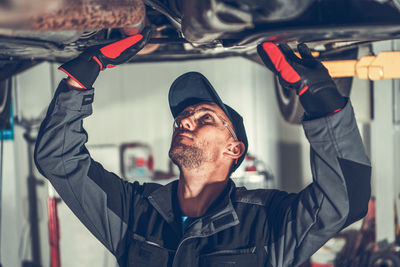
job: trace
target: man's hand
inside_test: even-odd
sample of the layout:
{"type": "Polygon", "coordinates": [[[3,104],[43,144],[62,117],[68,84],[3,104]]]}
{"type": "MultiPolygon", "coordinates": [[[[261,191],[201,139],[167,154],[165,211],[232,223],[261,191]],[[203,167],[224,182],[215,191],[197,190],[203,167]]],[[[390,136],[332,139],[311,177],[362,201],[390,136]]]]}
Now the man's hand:
{"type": "Polygon", "coordinates": [[[341,95],[324,65],[313,57],[308,47],[304,44],[298,44],[298,50],[302,58],[297,57],[293,52],[288,45],[284,44],[278,46],[269,42],[265,42],[257,46],[257,50],[265,65],[279,77],[279,81],[282,86],[287,89],[292,89],[296,90],[307,116],[313,118],[323,117],[336,112],[343,108],[346,103],[346,98],[341,95]]]}
{"type": "Polygon", "coordinates": [[[69,61],[59,67],[59,69],[65,72],[69,76],[68,85],[77,89],[90,89],[99,74],[100,70],[104,70],[129,61],[134,56],[144,47],[150,37],[151,32],[150,28],[145,28],[141,34],[134,35],[104,46],[100,46],[90,47],[76,58],[69,61]]]}

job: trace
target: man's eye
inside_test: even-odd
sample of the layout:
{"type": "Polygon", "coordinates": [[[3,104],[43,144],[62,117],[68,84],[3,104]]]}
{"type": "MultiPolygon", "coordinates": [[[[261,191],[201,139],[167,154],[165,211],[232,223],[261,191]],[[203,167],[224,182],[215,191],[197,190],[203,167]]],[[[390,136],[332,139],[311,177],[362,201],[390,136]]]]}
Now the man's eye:
{"type": "Polygon", "coordinates": [[[213,117],[211,115],[207,114],[203,116],[203,119],[207,121],[209,121],[213,120],[213,117]]]}
{"type": "Polygon", "coordinates": [[[210,114],[206,114],[202,116],[201,119],[201,123],[211,123],[215,120],[213,118],[210,114]]]}

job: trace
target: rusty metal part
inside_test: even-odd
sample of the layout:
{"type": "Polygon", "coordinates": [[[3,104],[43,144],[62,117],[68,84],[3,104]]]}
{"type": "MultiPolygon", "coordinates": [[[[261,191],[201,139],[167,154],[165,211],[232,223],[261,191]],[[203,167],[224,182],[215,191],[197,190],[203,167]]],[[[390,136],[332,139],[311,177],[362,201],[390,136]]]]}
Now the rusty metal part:
{"type": "MultiPolygon", "coordinates": [[[[47,7],[43,5],[54,0],[33,0],[36,4],[43,8],[36,8],[32,10],[27,10],[28,4],[24,6],[16,8],[0,6],[0,27],[5,28],[20,29],[36,31],[78,30],[83,29],[87,30],[96,29],[122,27],[139,24],[144,20],[145,14],[145,4],[140,0],[56,0],[47,7]],[[9,18],[15,16],[14,20],[9,18]]],[[[29,3],[32,0],[24,2],[29,3]]]]}
{"type": "Polygon", "coordinates": [[[50,10],[58,9],[62,7],[63,0],[31,0],[27,1],[23,0],[10,0],[6,1],[0,1],[0,26],[5,28],[14,27],[21,27],[23,23],[25,23],[28,18],[38,14],[41,14],[50,10]]]}
{"type": "Polygon", "coordinates": [[[151,27],[149,22],[146,16],[143,16],[141,20],[139,20],[136,24],[123,27],[121,30],[121,32],[127,35],[131,36],[137,34],[143,30],[146,25],[147,25],[150,27],[151,27]]]}
{"type": "Polygon", "coordinates": [[[349,60],[327,61],[322,62],[327,69],[332,77],[350,77],[354,76],[360,79],[378,80],[389,79],[400,79],[400,51],[389,51],[387,52],[382,52],[376,56],[367,56],[363,57],[359,60],[349,60]]]}

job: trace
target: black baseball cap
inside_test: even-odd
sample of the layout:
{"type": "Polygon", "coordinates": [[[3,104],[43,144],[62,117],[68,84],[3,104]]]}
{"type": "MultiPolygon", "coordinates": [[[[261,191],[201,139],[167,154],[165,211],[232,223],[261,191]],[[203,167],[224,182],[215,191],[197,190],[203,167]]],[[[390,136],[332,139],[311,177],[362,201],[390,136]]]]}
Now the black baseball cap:
{"type": "Polygon", "coordinates": [[[224,104],[211,84],[207,79],[207,78],[200,73],[196,72],[188,72],[175,79],[170,88],[169,93],[169,101],[170,109],[174,118],[176,118],[186,107],[203,102],[211,102],[217,104],[225,113],[229,119],[231,121],[238,139],[240,141],[244,144],[245,150],[243,154],[233,166],[233,171],[237,169],[242,162],[248,150],[248,142],[242,116],[228,105],[224,104]]]}

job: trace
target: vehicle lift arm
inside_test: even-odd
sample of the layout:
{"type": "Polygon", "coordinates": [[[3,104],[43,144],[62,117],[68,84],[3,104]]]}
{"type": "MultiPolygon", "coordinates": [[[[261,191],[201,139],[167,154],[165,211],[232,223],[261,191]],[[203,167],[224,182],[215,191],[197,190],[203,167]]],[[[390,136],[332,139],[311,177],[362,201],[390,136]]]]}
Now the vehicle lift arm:
{"type": "Polygon", "coordinates": [[[333,78],[344,77],[352,77],[354,76],[360,79],[376,80],[393,79],[400,79],[400,51],[388,51],[386,52],[382,52],[375,56],[365,56],[358,60],[346,60],[324,61],[322,62],[328,70],[330,74],[333,78]]]}

